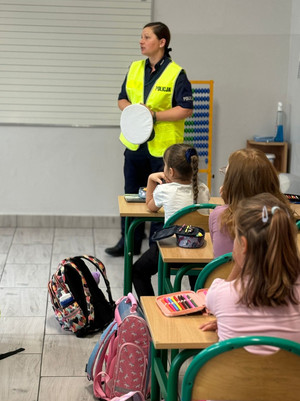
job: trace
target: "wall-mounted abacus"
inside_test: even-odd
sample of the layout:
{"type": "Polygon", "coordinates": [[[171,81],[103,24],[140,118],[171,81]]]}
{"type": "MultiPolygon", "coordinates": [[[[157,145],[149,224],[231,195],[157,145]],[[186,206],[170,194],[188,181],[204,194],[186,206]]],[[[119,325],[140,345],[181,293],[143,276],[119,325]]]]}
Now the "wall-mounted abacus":
{"type": "Polygon", "coordinates": [[[213,105],[213,81],[190,81],[192,85],[194,104],[194,112],[192,116],[185,121],[184,142],[190,144],[196,148],[199,156],[199,173],[203,173],[206,174],[207,185],[211,191],[211,165],[212,143],[212,127],[213,105]]]}

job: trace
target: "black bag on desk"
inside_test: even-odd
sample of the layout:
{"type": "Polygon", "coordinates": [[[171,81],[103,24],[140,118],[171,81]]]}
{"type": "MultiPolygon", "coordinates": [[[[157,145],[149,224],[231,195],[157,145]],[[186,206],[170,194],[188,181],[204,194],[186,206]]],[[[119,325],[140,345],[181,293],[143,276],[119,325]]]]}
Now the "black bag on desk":
{"type": "Polygon", "coordinates": [[[203,246],[205,237],[205,232],[202,228],[189,225],[181,225],[183,226],[175,225],[156,231],[151,238],[156,241],[176,235],[176,239],[178,247],[189,248],[199,248],[203,246]]]}
{"type": "Polygon", "coordinates": [[[63,329],[73,331],[77,337],[83,337],[92,332],[102,330],[113,320],[114,316],[115,303],[112,298],[110,286],[103,263],[96,258],[91,256],[84,255],[65,259],[59,263],[57,270],[52,276],[48,284],[48,289],[55,316],[63,329]],[[108,301],[95,280],[91,271],[85,261],[96,268],[96,272],[103,278],[107,289],[108,301]]]}

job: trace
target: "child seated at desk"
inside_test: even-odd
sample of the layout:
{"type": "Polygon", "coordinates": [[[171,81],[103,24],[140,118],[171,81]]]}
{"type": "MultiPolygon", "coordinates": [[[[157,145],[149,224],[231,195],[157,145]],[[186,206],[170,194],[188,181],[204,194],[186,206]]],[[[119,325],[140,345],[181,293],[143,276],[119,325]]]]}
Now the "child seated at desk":
{"type": "MultiPolygon", "coordinates": [[[[170,146],[164,153],[164,171],[150,174],[148,178],[146,198],[146,204],[151,211],[156,212],[162,207],[164,208],[166,222],[170,216],[182,208],[195,203],[207,203],[210,197],[208,187],[202,183],[199,186],[198,177],[198,157],[196,149],[186,144],[181,143],[170,146]]],[[[132,273],[132,280],[138,297],[145,296],[154,296],[154,291],[151,282],[151,277],[158,272],[158,266],[159,252],[157,243],[154,241],[150,243],[150,248],[134,263],[132,273]]]]}
{"type": "Polygon", "coordinates": [[[233,223],[235,210],[239,201],[246,198],[251,197],[264,192],[269,192],[288,207],[289,203],[285,196],[281,191],[278,176],[276,170],[267,157],[265,153],[258,149],[250,148],[234,151],[229,158],[225,173],[224,183],[220,191],[225,204],[226,205],[218,206],[210,213],[209,220],[209,228],[214,250],[214,258],[232,251],[233,247],[234,234],[234,225],[233,223]]]}
{"type": "Polygon", "coordinates": [[[203,330],[217,330],[220,341],[234,337],[252,335],[278,337],[300,342],[300,262],[297,244],[297,230],[294,218],[286,204],[280,201],[274,196],[268,193],[263,193],[241,201],[238,205],[234,216],[235,228],[235,237],[233,250],[234,266],[232,271],[227,280],[215,279],[207,292],[206,303],[207,307],[216,317],[216,321],[199,327],[203,330]]]}

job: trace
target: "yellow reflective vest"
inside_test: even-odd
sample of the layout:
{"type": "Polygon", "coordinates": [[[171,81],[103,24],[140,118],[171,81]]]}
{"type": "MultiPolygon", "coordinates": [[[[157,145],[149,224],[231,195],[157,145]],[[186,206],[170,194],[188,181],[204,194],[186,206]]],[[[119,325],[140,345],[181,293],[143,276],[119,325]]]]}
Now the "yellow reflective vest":
{"type": "MultiPolygon", "coordinates": [[[[179,65],[172,61],[168,65],[153,86],[146,101],[146,105],[152,110],[156,112],[171,109],[172,107],[172,99],[176,81],[179,74],[182,69],[179,65]]],[[[162,157],[166,149],[170,146],[176,143],[182,143],[184,138],[184,120],[174,121],[175,122],[161,121],[157,121],[154,125],[155,134],[153,139],[147,142],[149,153],[155,157],[162,157]]],[[[144,82],[145,60],[140,60],[132,63],[127,75],[126,88],[128,99],[133,104],[140,103],[144,103],[144,82]]],[[[119,139],[127,148],[134,151],[138,149],[139,145],[133,144],[126,140],[122,132],[119,139]]]]}

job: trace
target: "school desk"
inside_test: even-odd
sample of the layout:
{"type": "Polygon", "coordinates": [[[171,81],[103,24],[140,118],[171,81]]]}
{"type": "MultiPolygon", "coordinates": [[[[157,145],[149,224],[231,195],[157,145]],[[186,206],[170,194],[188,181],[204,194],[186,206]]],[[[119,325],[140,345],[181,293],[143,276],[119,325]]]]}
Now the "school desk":
{"type": "Polygon", "coordinates": [[[292,203],[291,204],[291,208],[298,214],[297,219],[297,220],[300,219],[300,204],[292,203]]]}
{"type": "Polygon", "coordinates": [[[179,370],[185,360],[191,356],[195,355],[201,350],[217,342],[218,337],[215,331],[203,331],[199,329],[200,325],[215,319],[213,316],[203,316],[196,313],[183,316],[167,317],[164,315],[156,304],[156,297],[152,297],[141,297],[141,304],[148,324],[152,339],[151,396],[151,401],[159,401],[161,398],[166,399],[168,390],[169,397],[167,401],[177,401],[178,379],[179,370]],[[166,354],[167,350],[180,350],[172,361],[169,368],[168,373],[166,366],[166,354]]]}
{"type": "MultiPolygon", "coordinates": [[[[120,216],[125,218],[124,250],[124,295],[127,295],[132,289],[132,266],[133,260],[134,238],[134,232],[136,227],[143,222],[151,221],[157,221],[164,222],[164,212],[162,208],[157,212],[150,212],[145,203],[137,202],[127,202],[124,197],[124,195],[120,195],[118,198],[120,216]]],[[[216,204],[224,204],[222,198],[218,197],[212,197],[209,202],[216,204]]]]}
{"type": "MultiPolygon", "coordinates": [[[[177,246],[176,240],[175,236],[162,240],[158,241],[158,246],[162,261],[158,266],[158,283],[159,295],[166,292],[172,292],[168,287],[166,283],[165,276],[167,272],[163,270],[166,269],[165,264],[177,263],[181,263],[187,265],[197,263],[197,265],[204,265],[208,263],[214,259],[213,247],[210,235],[210,233],[206,232],[203,246],[200,248],[184,248],[177,246]]],[[[184,270],[182,270],[182,275],[176,276],[173,286],[175,292],[180,289],[180,283],[181,279],[184,274],[184,270]]]]}
{"type": "Polygon", "coordinates": [[[118,196],[119,210],[120,216],[125,218],[124,248],[124,295],[127,295],[132,289],[132,268],[133,260],[134,238],[134,232],[136,227],[140,224],[144,222],[151,221],[149,222],[156,221],[164,222],[164,213],[163,208],[157,212],[153,212],[149,211],[145,203],[135,202],[127,202],[124,197],[124,195],[118,196]]]}

